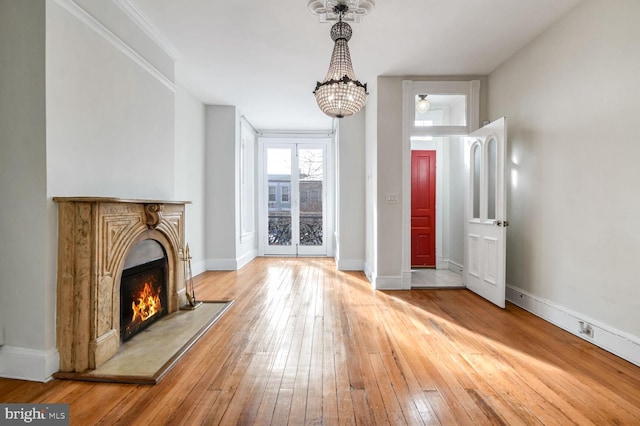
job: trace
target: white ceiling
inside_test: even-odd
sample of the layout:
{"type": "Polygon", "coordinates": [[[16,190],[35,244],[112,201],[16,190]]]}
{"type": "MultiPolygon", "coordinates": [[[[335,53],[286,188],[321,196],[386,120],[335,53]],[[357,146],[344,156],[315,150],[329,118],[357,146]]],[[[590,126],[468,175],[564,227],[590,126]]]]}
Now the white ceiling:
{"type": "MultiPolygon", "coordinates": [[[[331,128],[331,120],[319,111],[312,93],[316,83],[325,77],[333,45],[329,33],[331,24],[322,22],[307,9],[307,0],[130,0],[173,45],[181,53],[175,67],[178,81],[206,104],[235,105],[257,129],[302,130],[331,128]]],[[[363,83],[374,82],[378,75],[486,75],[548,27],[581,0],[375,0],[375,8],[361,23],[352,24],[353,36],[349,44],[356,77],[363,83]]]]}

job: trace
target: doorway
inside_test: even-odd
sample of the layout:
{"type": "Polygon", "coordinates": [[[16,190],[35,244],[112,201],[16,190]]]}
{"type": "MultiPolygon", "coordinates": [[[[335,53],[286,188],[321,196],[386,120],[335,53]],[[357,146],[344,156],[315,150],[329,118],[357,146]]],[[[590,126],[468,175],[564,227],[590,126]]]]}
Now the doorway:
{"type": "Polygon", "coordinates": [[[265,255],[296,256],[328,256],[328,237],[331,223],[327,220],[328,182],[328,142],[324,141],[296,142],[274,141],[262,143],[262,153],[260,227],[261,252],[265,255]]]}
{"type": "Polygon", "coordinates": [[[412,254],[414,242],[412,237],[415,232],[413,225],[412,150],[436,150],[435,227],[435,269],[461,274],[464,268],[464,136],[478,127],[479,97],[480,81],[403,81],[403,134],[402,177],[403,193],[409,195],[403,199],[402,210],[403,229],[402,238],[402,289],[426,285],[423,281],[414,280],[412,268],[415,264],[412,254]],[[421,107],[422,101],[426,101],[426,108],[421,107]]]}

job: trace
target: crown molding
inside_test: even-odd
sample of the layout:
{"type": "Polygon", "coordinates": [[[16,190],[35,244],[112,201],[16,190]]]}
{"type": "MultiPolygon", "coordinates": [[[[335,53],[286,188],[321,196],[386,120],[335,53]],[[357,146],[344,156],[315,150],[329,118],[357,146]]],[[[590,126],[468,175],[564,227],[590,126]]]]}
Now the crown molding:
{"type": "Polygon", "coordinates": [[[148,36],[169,56],[175,61],[181,57],[181,53],[179,51],[158,29],[144,13],[134,4],[129,0],[111,0],[148,36]]]}
{"type": "Polygon", "coordinates": [[[105,26],[73,0],[55,0],[57,3],[80,21],[131,59],[137,64],[170,90],[175,93],[177,88],[174,82],[160,71],[160,70],[150,63],[126,43],[112,32],[105,26]]]}

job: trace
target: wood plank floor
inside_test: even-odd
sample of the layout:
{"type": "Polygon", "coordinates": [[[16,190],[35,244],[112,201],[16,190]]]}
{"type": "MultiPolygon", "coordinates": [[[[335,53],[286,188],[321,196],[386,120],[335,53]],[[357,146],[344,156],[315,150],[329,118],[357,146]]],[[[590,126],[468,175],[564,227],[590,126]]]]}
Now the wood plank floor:
{"type": "Polygon", "coordinates": [[[159,384],[153,386],[90,383],[56,380],[44,384],[0,379],[0,402],[69,403],[71,425],[115,424],[228,425],[376,424],[561,425],[640,424],[640,368],[585,342],[510,304],[502,311],[466,290],[422,290],[387,292],[372,291],[363,273],[336,273],[333,259],[293,259],[259,258],[239,271],[205,273],[196,278],[196,292],[200,299],[235,299],[234,305],[159,384]]]}

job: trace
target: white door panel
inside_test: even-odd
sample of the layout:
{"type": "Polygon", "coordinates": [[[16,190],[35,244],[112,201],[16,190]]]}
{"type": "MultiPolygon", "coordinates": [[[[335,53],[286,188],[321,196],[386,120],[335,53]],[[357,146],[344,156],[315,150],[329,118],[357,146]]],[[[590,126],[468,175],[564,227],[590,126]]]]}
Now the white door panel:
{"type": "Polygon", "coordinates": [[[506,238],[506,229],[508,222],[506,216],[506,193],[505,172],[506,150],[506,118],[501,118],[472,133],[469,137],[465,138],[465,167],[466,171],[465,226],[465,283],[468,288],[500,307],[505,307],[506,238]]]}

